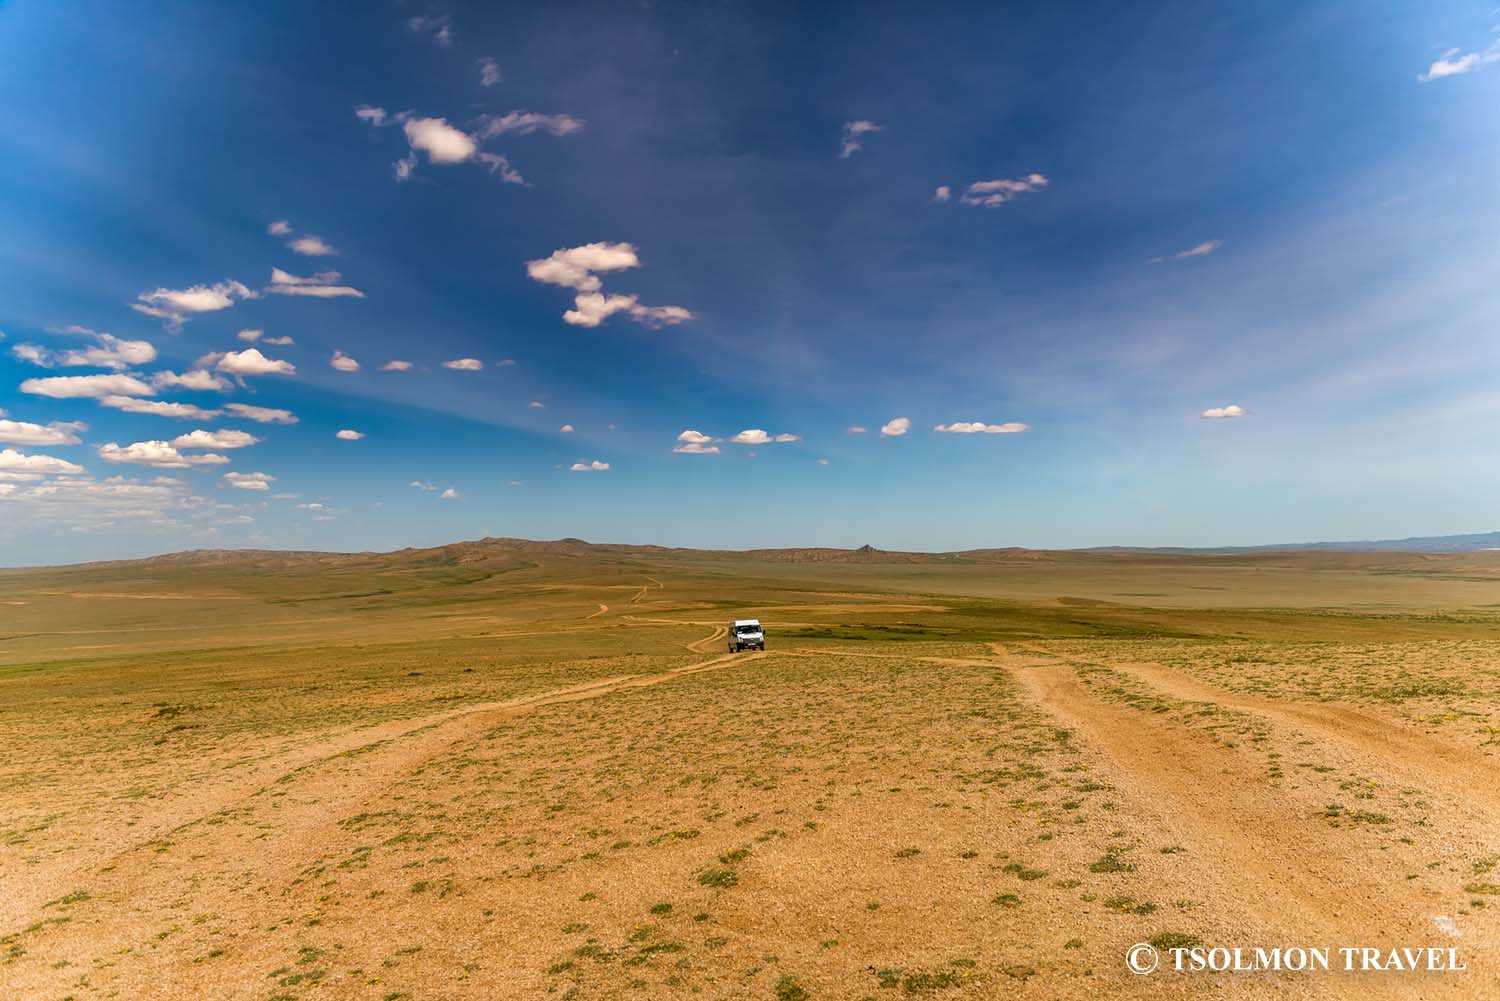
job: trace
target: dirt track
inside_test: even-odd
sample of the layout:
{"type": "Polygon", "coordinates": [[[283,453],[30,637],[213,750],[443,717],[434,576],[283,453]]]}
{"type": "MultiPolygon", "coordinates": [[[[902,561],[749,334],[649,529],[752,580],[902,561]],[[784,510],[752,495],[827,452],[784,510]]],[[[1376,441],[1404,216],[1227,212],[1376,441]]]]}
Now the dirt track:
{"type": "MultiPolygon", "coordinates": [[[[1161,715],[1106,702],[1079,681],[1072,667],[1033,648],[1017,653],[995,643],[996,654],[1034,702],[1108,759],[1112,781],[1133,800],[1157,812],[1159,825],[1208,867],[1215,883],[1204,894],[1245,908],[1273,942],[1331,945],[1417,945],[1447,948],[1463,933],[1438,896],[1411,884],[1392,883],[1387,863],[1371,857],[1347,831],[1333,828],[1317,817],[1317,804],[1273,786],[1243,748],[1226,748],[1206,734],[1161,715]]],[[[1316,726],[1319,739],[1334,739],[1386,760],[1386,753],[1398,749],[1415,756],[1395,765],[1403,774],[1432,775],[1422,763],[1431,741],[1416,735],[1391,736],[1353,710],[1273,708],[1267,714],[1294,726],[1316,726]],[[1340,727],[1339,718],[1362,720],[1361,727],[1340,727]]],[[[1420,982],[1348,976],[1303,984],[1315,997],[1472,997],[1473,983],[1434,977],[1420,982]]],[[[1226,695],[1165,670],[1136,668],[1129,672],[1191,701],[1214,701],[1255,712],[1268,711],[1263,701],[1226,695]]],[[[1471,967],[1494,968],[1498,943],[1469,937],[1463,943],[1471,967]]],[[[1472,793],[1482,779],[1459,780],[1472,793]]],[[[1483,802],[1494,802],[1493,788],[1483,802]]]]}
{"type": "MultiPolygon", "coordinates": [[[[127,861],[147,851],[152,845],[194,829],[199,833],[222,830],[217,825],[201,826],[213,818],[239,810],[256,801],[317,780],[317,770],[330,763],[359,758],[374,766],[360,771],[370,784],[345,782],[315,797],[318,806],[296,825],[278,830],[280,844],[264,844],[255,852],[278,865],[308,837],[311,828],[381,792],[391,780],[475,730],[518,717],[545,706],[595,699],[620,690],[650,686],[685,676],[750,662],[770,654],[752,653],[719,657],[656,674],[607,677],[514,700],[462,706],[412,719],[393,721],[338,734],[287,754],[272,757],[214,787],[195,786],[191,796],[165,801],[146,823],[113,828],[98,824],[89,858],[82,860],[69,856],[31,866],[22,880],[9,881],[0,904],[0,936],[14,932],[60,887],[85,878],[99,883],[96,871],[128,871],[127,861]]],[[[124,892],[125,898],[148,889],[124,892]]],[[[217,851],[205,843],[202,851],[217,851]]]]}

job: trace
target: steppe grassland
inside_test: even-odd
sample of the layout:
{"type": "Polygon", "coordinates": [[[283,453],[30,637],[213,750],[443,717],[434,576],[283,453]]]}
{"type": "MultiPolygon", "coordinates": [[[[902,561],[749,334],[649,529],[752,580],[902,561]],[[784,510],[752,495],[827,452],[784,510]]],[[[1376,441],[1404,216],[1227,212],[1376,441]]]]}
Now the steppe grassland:
{"type": "MultiPolygon", "coordinates": [[[[364,566],[127,567],[0,576],[3,630],[0,858],[7,887],[0,981],[21,997],[642,997],[676,993],[718,997],[1080,996],[1101,990],[1188,997],[1201,983],[1129,978],[1119,958],[1131,941],[1281,941],[1307,930],[1354,933],[1373,920],[1439,942],[1433,916],[1460,923],[1477,963],[1494,962],[1495,818],[1481,791],[1437,774],[1418,752],[1340,739],[1344,719],[1276,714],[1276,703],[1349,710],[1414,731],[1482,771],[1492,766],[1498,628],[1491,610],[1312,610],[1156,607],[1065,595],[1013,603],[934,594],[934,569],[510,555],[478,566],[373,558],[364,566]],[[746,610],[772,624],[770,655],[722,660],[716,626],[746,610]],[[1263,872],[1248,871],[1225,823],[1248,820],[1282,828],[1263,872]],[[1303,869],[1306,890],[1287,906],[1265,907],[1285,890],[1275,864],[1303,869]],[[1198,803],[1170,798],[1174,785],[1197,778],[1220,784],[1198,803]],[[1315,879],[1330,852],[1361,862],[1315,879]]],[[[1248,997],[1380,991],[1382,985],[1225,980],[1220,990],[1248,997]]],[[[1160,573],[1143,566],[1135,589],[1161,591],[1160,573]]],[[[1436,979],[1425,987],[1457,997],[1469,985],[1436,979]]]]}

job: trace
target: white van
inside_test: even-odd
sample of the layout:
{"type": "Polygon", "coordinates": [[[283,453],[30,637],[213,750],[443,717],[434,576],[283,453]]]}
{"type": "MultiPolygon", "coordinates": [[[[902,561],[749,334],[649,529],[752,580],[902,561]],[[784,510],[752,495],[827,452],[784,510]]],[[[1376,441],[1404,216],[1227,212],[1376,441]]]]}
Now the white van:
{"type": "Polygon", "coordinates": [[[733,653],[748,649],[765,650],[764,632],[759,621],[755,619],[733,620],[728,627],[728,651],[733,653]]]}

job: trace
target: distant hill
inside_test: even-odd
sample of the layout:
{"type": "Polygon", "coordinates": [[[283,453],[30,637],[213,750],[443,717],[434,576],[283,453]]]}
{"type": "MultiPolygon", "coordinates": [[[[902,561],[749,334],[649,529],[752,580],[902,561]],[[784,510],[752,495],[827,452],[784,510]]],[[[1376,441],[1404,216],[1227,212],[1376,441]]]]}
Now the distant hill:
{"type": "Polygon", "coordinates": [[[200,549],[160,555],[137,560],[84,564],[74,566],[144,565],[253,565],[268,567],[315,564],[338,565],[391,562],[465,564],[519,559],[527,555],[645,557],[711,560],[737,558],[783,563],[875,564],[950,563],[990,564],[1041,563],[1063,559],[1111,561],[1120,559],[1247,557],[1263,560],[1279,553],[1329,553],[1466,554],[1500,552],[1500,532],[1421,537],[1390,540],[1370,540],[1206,548],[1160,547],[1097,547],[1068,550],[1035,550],[1015,547],[929,553],[882,550],[869,545],[854,549],[819,547],[773,548],[735,551],[589,542],[575,538],[542,541],[503,537],[458,542],[436,547],[353,553],[252,549],[200,549]]]}
{"type": "Polygon", "coordinates": [[[1411,537],[1402,539],[1312,542],[1240,547],[1188,548],[1161,547],[1157,548],[1105,547],[1088,550],[1099,552],[1144,552],[1166,554],[1177,553],[1206,555],[1296,551],[1444,553],[1461,553],[1500,550],[1500,532],[1440,536],[1411,537]]]}

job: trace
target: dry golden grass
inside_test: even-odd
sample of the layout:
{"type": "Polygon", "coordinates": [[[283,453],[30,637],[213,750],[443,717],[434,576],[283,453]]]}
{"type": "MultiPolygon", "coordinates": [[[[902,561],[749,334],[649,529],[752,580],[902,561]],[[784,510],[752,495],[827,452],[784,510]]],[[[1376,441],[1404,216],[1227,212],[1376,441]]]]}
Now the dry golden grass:
{"type": "MultiPolygon", "coordinates": [[[[1191,604],[1173,566],[1109,563],[1110,587],[1174,592],[1171,602],[1126,604],[1062,595],[998,601],[1006,569],[770,563],[737,557],[460,551],[372,558],[123,565],[0,575],[0,631],[0,996],[26,998],[615,998],[1196,997],[1472,997],[1500,971],[1499,617],[1473,589],[1500,590],[1468,567],[1445,603],[1428,601],[1443,578],[1414,565],[1414,606],[1359,610],[1332,588],[1320,607],[1288,609],[1280,599],[1326,569],[1291,565],[1261,603],[1191,604]],[[1129,944],[1164,936],[1209,944],[1457,945],[1467,974],[1131,976],[1122,963],[1129,944]],[[757,613],[771,629],[767,654],[726,655],[722,622],[757,613]]],[[[1219,569],[1228,588],[1245,570],[1232,562],[1219,569]]],[[[1086,561],[1048,571],[1087,577],[1086,561]]]]}

